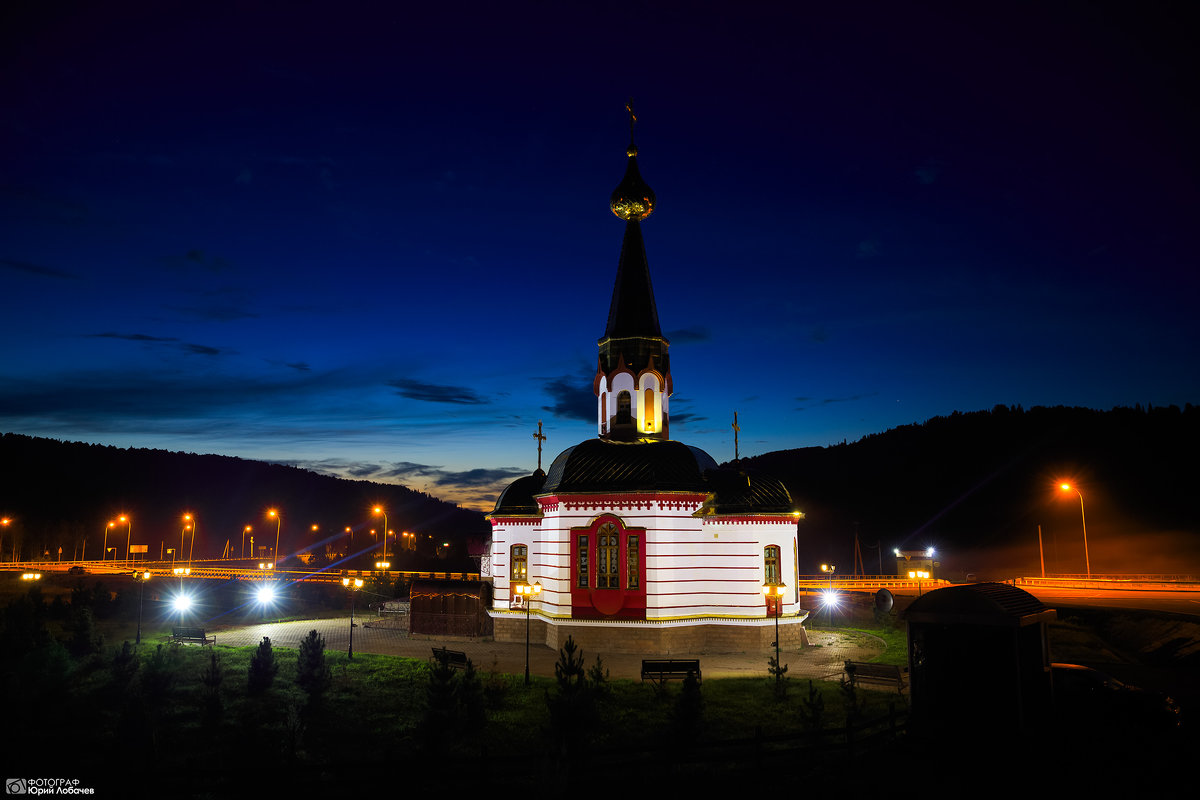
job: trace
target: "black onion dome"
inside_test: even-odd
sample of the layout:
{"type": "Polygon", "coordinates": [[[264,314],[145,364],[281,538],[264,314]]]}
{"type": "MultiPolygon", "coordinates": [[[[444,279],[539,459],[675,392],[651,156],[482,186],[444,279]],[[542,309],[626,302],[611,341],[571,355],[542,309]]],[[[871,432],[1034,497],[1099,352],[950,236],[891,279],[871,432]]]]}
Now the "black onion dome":
{"type": "Polygon", "coordinates": [[[640,221],[646,219],[652,212],[656,204],[656,197],[654,192],[642,178],[637,166],[636,150],[631,143],[627,168],[622,180],[610,195],[610,209],[617,217],[629,221],[640,221]]]}
{"type": "Polygon", "coordinates": [[[717,468],[715,461],[704,450],[671,440],[646,440],[626,443],[592,438],[562,452],[551,465],[540,493],[602,493],[629,491],[707,491],[703,473],[717,468]]]}
{"type": "Polygon", "coordinates": [[[519,478],[511,483],[500,495],[490,516],[539,515],[540,510],[534,496],[540,492],[546,480],[546,473],[539,469],[532,474],[519,478]]]}
{"type": "Polygon", "coordinates": [[[708,471],[705,476],[712,496],[706,503],[703,514],[761,514],[792,513],[795,509],[789,492],[782,482],[766,474],[730,467],[708,471]]]}

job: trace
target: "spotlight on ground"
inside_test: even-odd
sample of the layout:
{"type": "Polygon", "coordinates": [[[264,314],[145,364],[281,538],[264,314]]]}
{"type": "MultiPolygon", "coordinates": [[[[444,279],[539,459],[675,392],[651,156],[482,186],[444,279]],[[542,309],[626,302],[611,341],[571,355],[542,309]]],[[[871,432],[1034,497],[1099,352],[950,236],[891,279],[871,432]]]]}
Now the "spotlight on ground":
{"type": "Polygon", "coordinates": [[[822,604],[827,607],[837,607],[840,601],[840,597],[836,591],[826,590],[821,593],[822,604]]]}
{"type": "Polygon", "coordinates": [[[179,612],[186,612],[192,606],[193,600],[191,596],[187,594],[182,593],[176,595],[172,600],[172,607],[179,612]]]}
{"type": "Polygon", "coordinates": [[[260,604],[265,605],[272,604],[275,600],[277,595],[275,586],[271,584],[264,584],[256,589],[255,595],[256,599],[260,604]]]}

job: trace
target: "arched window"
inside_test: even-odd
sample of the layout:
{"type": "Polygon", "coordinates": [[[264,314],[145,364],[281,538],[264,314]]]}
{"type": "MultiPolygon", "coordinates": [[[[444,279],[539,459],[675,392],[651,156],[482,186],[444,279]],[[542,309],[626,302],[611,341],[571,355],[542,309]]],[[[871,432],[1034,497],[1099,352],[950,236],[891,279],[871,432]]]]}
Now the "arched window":
{"type": "Polygon", "coordinates": [[[598,529],[597,553],[597,588],[619,588],[619,535],[616,526],[612,523],[606,523],[598,529]]]}
{"type": "Polygon", "coordinates": [[[781,584],[780,563],[780,547],[773,545],[764,548],[764,583],[768,585],[772,585],[776,586],[781,584]]]}
{"type": "Polygon", "coordinates": [[[653,389],[647,388],[644,393],[644,405],[643,409],[644,427],[645,431],[653,431],[655,418],[655,394],[653,389]]]}
{"type": "Polygon", "coordinates": [[[607,403],[607,392],[602,392],[600,399],[601,434],[606,433],[608,428],[607,403]]]}
{"type": "Polygon", "coordinates": [[[528,578],[527,567],[527,545],[512,545],[510,553],[510,582],[517,583],[526,583],[528,578]]]}
{"type": "Polygon", "coordinates": [[[627,391],[620,391],[617,397],[617,406],[614,424],[618,425],[623,424],[627,425],[632,423],[631,394],[627,391]]]}

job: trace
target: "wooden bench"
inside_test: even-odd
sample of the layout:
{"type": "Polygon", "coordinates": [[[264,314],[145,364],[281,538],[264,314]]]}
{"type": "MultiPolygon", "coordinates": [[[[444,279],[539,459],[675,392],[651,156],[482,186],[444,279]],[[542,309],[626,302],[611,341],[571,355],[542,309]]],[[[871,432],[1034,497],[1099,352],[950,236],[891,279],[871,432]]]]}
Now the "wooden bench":
{"type": "Polygon", "coordinates": [[[198,644],[202,646],[215,644],[215,636],[209,637],[204,629],[193,627],[174,627],[172,630],[171,642],[181,644],[187,643],[194,644],[198,644]]]}
{"type": "Polygon", "coordinates": [[[862,681],[895,684],[898,693],[902,692],[905,684],[904,677],[900,667],[896,665],[847,661],[843,662],[845,674],[852,686],[862,681]]]}
{"type": "Polygon", "coordinates": [[[700,659],[642,659],[641,678],[644,682],[648,678],[660,684],[671,679],[685,679],[688,674],[694,674],[697,681],[701,681],[700,659]]]}
{"type": "Polygon", "coordinates": [[[467,661],[466,652],[450,650],[444,647],[432,647],[433,660],[439,663],[443,663],[452,668],[456,669],[465,668],[467,661]]]}

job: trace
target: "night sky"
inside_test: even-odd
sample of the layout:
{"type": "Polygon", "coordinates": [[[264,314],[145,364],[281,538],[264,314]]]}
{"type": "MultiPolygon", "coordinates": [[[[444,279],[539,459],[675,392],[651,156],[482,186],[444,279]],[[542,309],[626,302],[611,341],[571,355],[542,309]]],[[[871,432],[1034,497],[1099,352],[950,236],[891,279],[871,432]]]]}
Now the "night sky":
{"type": "Polygon", "coordinates": [[[98,443],[235,455],[410,486],[487,509],[503,484],[535,468],[537,420],[548,434],[545,459],[596,433],[592,380],[624,228],[606,206],[625,169],[629,95],[638,114],[639,168],[659,200],[643,228],[662,328],[672,344],[671,436],[731,460],[733,411],[739,412],[742,455],[839,442],[939,415],[1004,405],[1161,406],[1199,401],[1197,66],[1184,4],[816,4],[596,3],[291,3],[173,4],[13,2],[0,14],[0,431],[98,443]]]}

